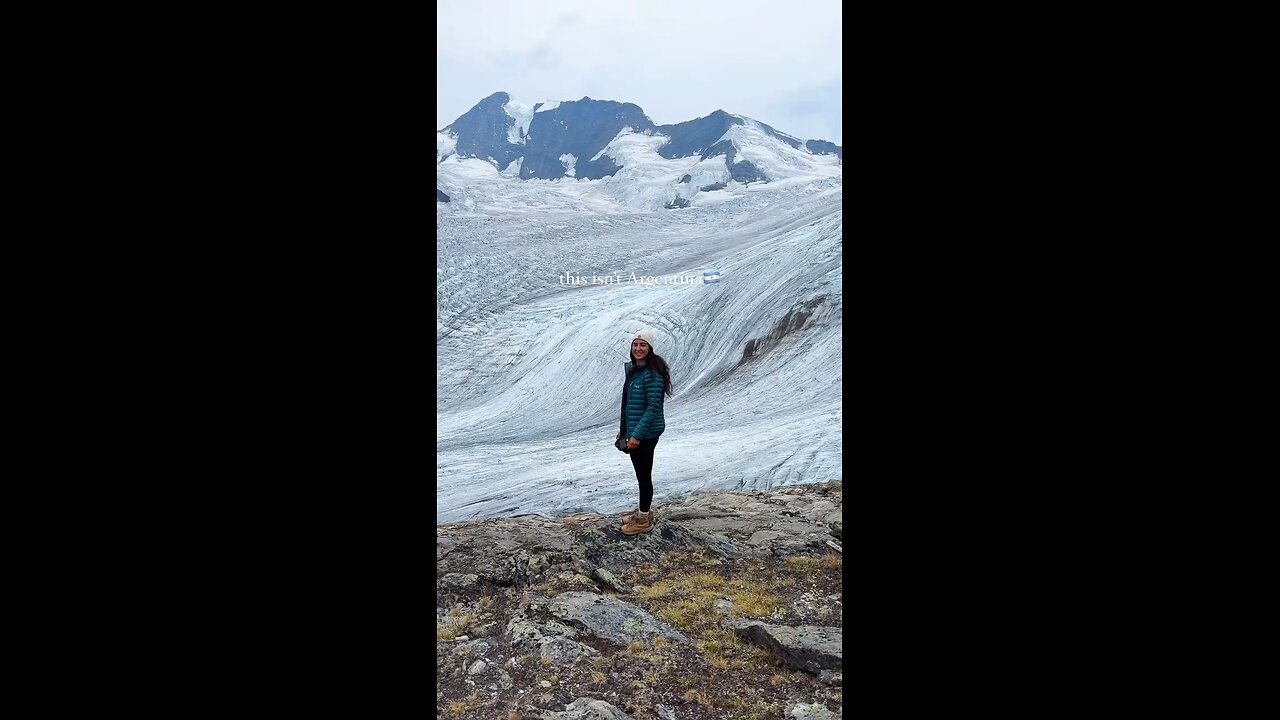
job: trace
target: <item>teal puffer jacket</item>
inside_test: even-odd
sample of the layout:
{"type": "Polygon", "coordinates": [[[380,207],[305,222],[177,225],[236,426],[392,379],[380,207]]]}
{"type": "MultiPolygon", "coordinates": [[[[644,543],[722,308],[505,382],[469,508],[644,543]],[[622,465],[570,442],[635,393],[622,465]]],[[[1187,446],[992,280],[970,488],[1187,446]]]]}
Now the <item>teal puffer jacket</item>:
{"type": "Polygon", "coordinates": [[[624,368],[630,376],[630,384],[626,388],[626,405],[624,409],[625,418],[622,439],[633,437],[641,440],[655,438],[661,435],[665,429],[665,421],[663,411],[664,385],[662,376],[656,371],[646,366],[637,368],[634,362],[627,362],[624,368]]]}

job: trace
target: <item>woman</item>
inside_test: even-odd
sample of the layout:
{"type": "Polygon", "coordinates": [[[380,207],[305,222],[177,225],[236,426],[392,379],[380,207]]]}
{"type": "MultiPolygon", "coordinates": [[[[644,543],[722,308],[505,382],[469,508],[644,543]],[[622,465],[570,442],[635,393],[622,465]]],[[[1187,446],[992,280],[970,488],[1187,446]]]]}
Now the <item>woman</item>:
{"type": "Polygon", "coordinates": [[[636,333],[630,345],[630,362],[625,364],[626,376],[623,389],[620,429],[616,439],[626,437],[626,443],[636,474],[639,486],[639,507],[625,517],[621,530],[628,535],[650,532],[654,526],[651,504],[653,494],[652,473],[654,449],[665,427],[663,411],[663,398],[672,394],[670,375],[667,363],[653,351],[654,332],[646,328],[636,333]]]}

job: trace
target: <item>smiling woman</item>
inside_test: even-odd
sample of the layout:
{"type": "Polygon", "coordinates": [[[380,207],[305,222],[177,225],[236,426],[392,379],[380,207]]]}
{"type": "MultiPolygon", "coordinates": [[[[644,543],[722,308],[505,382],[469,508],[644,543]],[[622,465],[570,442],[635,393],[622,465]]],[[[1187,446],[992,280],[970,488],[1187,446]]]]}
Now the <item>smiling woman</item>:
{"type": "Polygon", "coordinates": [[[626,376],[623,389],[620,428],[617,439],[626,438],[626,449],[631,458],[638,482],[639,494],[639,507],[624,517],[621,531],[628,535],[650,532],[654,526],[651,505],[653,495],[652,474],[654,451],[659,438],[664,431],[663,398],[672,394],[670,375],[667,363],[653,351],[655,331],[645,328],[636,333],[630,344],[629,361],[625,366],[626,376]]]}

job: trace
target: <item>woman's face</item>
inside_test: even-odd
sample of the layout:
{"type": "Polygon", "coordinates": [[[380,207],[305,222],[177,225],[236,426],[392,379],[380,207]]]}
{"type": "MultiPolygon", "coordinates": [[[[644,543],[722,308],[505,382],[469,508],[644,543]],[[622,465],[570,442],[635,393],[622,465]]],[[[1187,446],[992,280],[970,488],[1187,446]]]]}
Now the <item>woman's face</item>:
{"type": "Polygon", "coordinates": [[[642,339],[634,339],[631,346],[633,358],[638,361],[646,358],[649,352],[649,345],[642,339]]]}

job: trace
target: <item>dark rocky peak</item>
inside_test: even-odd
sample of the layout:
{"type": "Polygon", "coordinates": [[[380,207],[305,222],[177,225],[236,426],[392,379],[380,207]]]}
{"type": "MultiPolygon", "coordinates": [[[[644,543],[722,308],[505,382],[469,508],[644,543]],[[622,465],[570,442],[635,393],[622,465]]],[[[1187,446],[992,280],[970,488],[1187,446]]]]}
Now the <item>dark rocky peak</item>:
{"type": "Polygon", "coordinates": [[[502,107],[511,100],[506,92],[496,92],[481,101],[441,131],[454,134],[457,138],[455,151],[460,157],[488,159],[494,161],[500,169],[504,169],[523,153],[523,146],[509,142],[509,133],[516,121],[502,107]]]}
{"type": "Polygon", "coordinates": [[[594,100],[586,97],[578,101],[563,102],[551,109],[535,112],[529,130],[520,177],[524,179],[554,179],[570,175],[574,177],[597,179],[614,174],[619,169],[608,156],[592,161],[626,125],[638,132],[653,131],[655,126],[641,108],[635,104],[604,100],[594,100]],[[561,158],[573,155],[573,163],[561,158]]]}
{"type": "Polygon", "coordinates": [[[676,124],[658,126],[657,131],[672,139],[659,150],[660,155],[668,159],[702,154],[703,158],[723,153],[722,147],[716,153],[706,153],[734,125],[743,125],[745,120],[721,110],[716,110],[708,116],[676,124]]]}
{"type": "MultiPolygon", "coordinates": [[[[747,125],[748,118],[727,113],[723,110],[716,110],[708,116],[677,124],[659,126],[658,131],[670,137],[671,141],[658,151],[662,156],[669,159],[699,155],[704,159],[721,155],[725,155],[731,166],[734,162],[734,152],[731,141],[721,138],[735,125],[747,125]]],[[[781,132],[764,123],[751,120],[768,135],[794,148],[800,148],[802,143],[799,139],[781,132]]],[[[734,179],[742,181],[762,179],[753,168],[741,177],[735,175],[734,179]]]]}
{"type": "Polygon", "coordinates": [[[451,124],[442,129],[441,132],[452,132],[460,136],[464,133],[473,129],[478,124],[487,120],[500,119],[506,114],[501,107],[511,100],[509,94],[502,92],[496,92],[480,101],[451,124]]]}
{"type": "Polygon", "coordinates": [[[822,140],[808,140],[805,144],[809,151],[816,155],[822,155],[833,154],[842,160],[842,147],[828,141],[822,140]]]}

